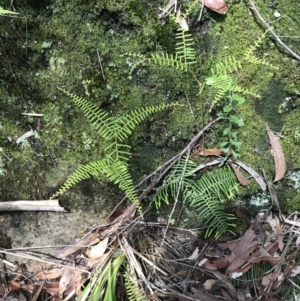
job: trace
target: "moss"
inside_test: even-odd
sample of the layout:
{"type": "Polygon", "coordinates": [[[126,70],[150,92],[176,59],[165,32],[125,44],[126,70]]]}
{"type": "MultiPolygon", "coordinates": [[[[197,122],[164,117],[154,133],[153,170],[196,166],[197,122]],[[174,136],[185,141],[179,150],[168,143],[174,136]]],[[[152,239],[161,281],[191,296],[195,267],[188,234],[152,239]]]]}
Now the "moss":
{"type": "MultiPolygon", "coordinates": [[[[178,101],[186,105],[183,109],[153,116],[137,130],[130,140],[136,155],[132,169],[135,173],[147,173],[184,146],[189,139],[223,107],[224,103],[220,102],[210,115],[207,110],[210,106],[212,94],[208,90],[199,98],[198,85],[190,74],[156,66],[142,67],[129,74],[132,62],[121,54],[132,52],[147,54],[160,50],[170,53],[174,52],[174,24],[168,23],[163,27],[157,19],[158,2],[133,0],[117,1],[56,1],[41,2],[37,5],[24,2],[18,4],[19,13],[27,16],[27,33],[24,19],[12,19],[9,23],[1,19],[2,36],[5,46],[5,54],[0,78],[4,84],[1,88],[0,101],[5,106],[0,121],[2,128],[0,141],[5,153],[16,162],[16,166],[3,156],[4,167],[12,176],[8,183],[20,181],[18,165],[30,165],[33,174],[39,174],[41,179],[61,161],[76,164],[84,163],[101,157],[106,147],[80,112],[76,110],[71,101],[57,91],[57,86],[62,86],[118,117],[137,107],[163,102],[178,101]],[[8,141],[7,136],[14,140],[30,128],[37,129],[40,123],[39,137],[30,139],[28,148],[22,148],[8,141]],[[32,111],[45,114],[39,121],[36,117],[30,122],[20,113],[32,111]],[[204,105],[205,114],[201,113],[204,105]]],[[[280,130],[282,122],[285,126],[284,131],[285,138],[282,142],[289,168],[299,165],[297,156],[299,139],[296,125],[298,112],[294,111],[275,118],[280,103],[287,95],[296,95],[300,78],[296,62],[288,57],[268,35],[256,52],[258,56],[279,67],[279,71],[261,66],[245,64],[238,74],[239,85],[262,95],[262,99],[258,101],[249,96],[236,114],[245,120],[245,126],[239,130],[239,140],[243,142],[241,150],[242,160],[256,169],[263,167],[269,176],[273,177],[274,169],[264,125],[266,116],[271,112],[275,130],[280,130]]],[[[193,70],[201,83],[209,75],[211,67],[231,55],[240,60],[248,48],[263,34],[264,30],[250,15],[245,3],[238,1],[228,1],[230,11],[225,17],[206,11],[202,23],[191,25],[191,31],[194,35],[199,61],[193,70]]],[[[275,21],[274,9],[287,16],[272,24],[279,35],[298,36],[299,21],[293,0],[278,3],[276,8],[271,7],[272,1],[257,0],[256,3],[265,19],[275,21]]],[[[220,145],[224,122],[214,126],[206,136],[207,146],[216,147],[220,145]]],[[[25,191],[20,197],[46,197],[49,191],[39,183],[26,191],[25,185],[19,188],[25,191]]],[[[297,45],[295,39],[289,37],[286,41],[294,50],[297,45]]],[[[9,192],[5,189],[6,199],[12,198],[18,189],[9,192]]]]}

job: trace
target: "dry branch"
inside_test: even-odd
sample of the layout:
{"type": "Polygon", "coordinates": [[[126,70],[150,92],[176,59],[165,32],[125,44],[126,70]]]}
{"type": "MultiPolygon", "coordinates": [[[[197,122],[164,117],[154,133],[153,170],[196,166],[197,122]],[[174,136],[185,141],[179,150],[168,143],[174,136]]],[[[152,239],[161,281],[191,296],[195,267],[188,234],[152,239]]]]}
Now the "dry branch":
{"type": "Polygon", "coordinates": [[[18,201],[0,202],[0,211],[50,211],[63,212],[67,212],[64,208],[60,206],[57,199],[53,200],[49,200],[29,201],[22,200],[18,201]]]}
{"type": "Polygon", "coordinates": [[[258,18],[264,25],[272,35],[277,42],[289,53],[295,58],[300,61],[300,56],[297,54],[284,43],[282,41],[276,34],[272,28],[263,18],[260,14],[257,8],[253,2],[252,0],[249,0],[250,6],[250,8],[254,11],[258,18]]]}

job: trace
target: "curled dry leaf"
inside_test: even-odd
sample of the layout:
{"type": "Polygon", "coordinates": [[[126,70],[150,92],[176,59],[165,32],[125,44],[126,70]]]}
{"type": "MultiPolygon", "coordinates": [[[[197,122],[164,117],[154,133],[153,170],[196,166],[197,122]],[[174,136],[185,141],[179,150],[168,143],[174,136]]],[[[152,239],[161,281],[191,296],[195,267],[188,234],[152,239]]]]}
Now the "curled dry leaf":
{"type": "Polygon", "coordinates": [[[268,125],[266,125],[266,128],[270,143],[272,148],[275,166],[275,178],[273,182],[274,182],[278,181],[284,177],[286,170],[286,164],[285,157],[283,151],[279,142],[279,138],[276,136],[274,134],[270,129],[268,125]]]}
{"type": "Polygon", "coordinates": [[[226,14],[228,10],[228,8],[223,0],[198,0],[208,8],[220,14],[226,14]]]}
{"type": "Polygon", "coordinates": [[[242,168],[247,172],[254,178],[264,192],[267,188],[266,184],[265,182],[259,174],[249,166],[238,160],[234,162],[234,163],[242,168]]]}
{"type": "Polygon", "coordinates": [[[250,182],[246,180],[242,173],[236,168],[232,162],[228,161],[228,162],[230,166],[234,172],[237,179],[242,186],[247,186],[251,183],[250,182]]]}
{"type": "Polygon", "coordinates": [[[109,238],[107,237],[101,241],[97,244],[92,246],[87,250],[86,249],[85,255],[89,258],[94,259],[99,257],[104,254],[105,250],[106,250],[109,238]]]}
{"type": "Polygon", "coordinates": [[[54,267],[54,268],[48,270],[44,270],[36,274],[35,278],[38,280],[50,280],[55,279],[61,276],[63,271],[63,269],[58,267],[54,267]]]}
{"type": "Polygon", "coordinates": [[[197,154],[200,156],[222,156],[223,152],[219,149],[204,149],[197,154]]]}

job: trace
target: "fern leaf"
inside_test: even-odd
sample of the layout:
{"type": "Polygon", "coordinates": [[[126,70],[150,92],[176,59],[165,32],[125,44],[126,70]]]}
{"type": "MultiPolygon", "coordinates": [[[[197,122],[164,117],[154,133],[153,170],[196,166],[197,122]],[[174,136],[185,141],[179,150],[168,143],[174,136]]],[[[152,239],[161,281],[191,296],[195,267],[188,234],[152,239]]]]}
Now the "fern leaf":
{"type": "Polygon", "coordinates": [[[260,98],[261,96],[261,95],[244,88],[237,85],[235,85],[232,89],[233,92],[238,92],[246,95],[250,95],[255,97],[256,98],[260,98]]]}
{"type": "Polygon", "coordinates": [[[208,173],[202,176],[200,180],[196,182],[194,170],[197,166],[195,162],[191,161],[190,160],[186,166],[184,160],[181,160],[172,171],[153,197],[153,200],[158,208],[160,206],[162,201],[166,202],[168,205],[169,199],[174,199],[178,193],[179,185],[182,178],[181,192],[183,196],[183,199],[189,207],[198,212],[199,218],[207,228],[206,236],[210,236],[212,233],[217,237],[230,230],[234,225],[232,222],[235,218],[232,214],[226,214],[224,211],[224,201],[233,198],[237,189],[237,184],[235,176],[229,168],[218,169],[212,173],[208,173]],[[186,171],[184,175],[183,174],[184,167],[186,171]]]}
{"type": "Polygon", "coordinates": [[[184,65],[185,66],[184,71],[187,71],[189,65],[195,64],[196,62],[195,49],[194,45],[194,41],[190,33],[186,32],[184,29],[180,28],[177,32],[176,37],[177,41],[176,46],[176,56],[184,65]]]}
{"type": "MultiPolygon", "coordinates": [[[[143,295],[143,291],[142,293],[139,287],[138,280],[134,277],[130,276],[129,272],[127,271],[126,271],[124,275],[125,280],[125,284],[127,296],[129,300],[130,301],[146,301],[146,299],[143,295]]],[[[128,268],[126,269],[128,270],[128,268]]]]}
{"type": "Polygon", "coordinates": [[[214,230],[216,238],[220,236],[224,233],[228,232],[233,225],[230,221],[236,218],[231,214],[225,214],[223,204],[225,200],[233,198],[238,187],[235,176],[229,168],[222,168],[201,177],[197,184],[190,187],[190,194],[186,197],[186,201],[190,204],[191,207],[199,210],[199,218],[209,227],[205,236],[209,236],[214,230]]]}
{"type": "Polygon", "coordinates": [[[106,112],[95,106],[86,100],[82,98],[78,97],[78,96],[63,89],[58,87],[58,89],[70,97],[77,107],[82,110],[82,111],[91,124],[95,127],[101,137],[108,141],[112,139],[114,136],[114,132],[112,128],[110,126],[111,123],[113,123],[113,119],[108,117],[108,115],[106,112]]]}
{"type": "Polygon", "coordinates": [[[119,128],[123,130],[118,132],[117,139],[121,142],[122,142],[131,134],[135,127],[143,121],[150,115],[161,111],[171,107],[177,106],[180,105],[176,103],[172,103],[170,104],[161,104],[153,106],[150,106],[139,109],[137,109],[133,111],[129,114],[123,117],[118,120],[119,126],[119,128]]]}
{"type": "Polygon", "coordinates": [[[154,63],[160,66],[173,67],[177,69],[184,70],[185,72],[186,68],[186,65],[182,62],[175,56],[174,56],[171,54],[163,53],[163,52],[161,53],[157,53],[151,54],[151,58],[148,59],[149,62],[154,63]]]}
{"type": "Polygon", "coordinates": [[[266,62],[265,60],[261,59],[254,55],[254,53],[258,47],[260,47],[268,32],[268,29],[260,38],[255,41],[254,45],[252,45],[248,48],[244,54],[244,60],[250,63],[259,65],[263,65],[275,70],[279,70],[279,68],[275,66],[270,63],[266,62]]]}
{"type": "Polygon", "coordinates": [[[110,158],[106,158],[101,160],[100,160],[84,165],[80,167],[68,178],[64,184],[50,199],[52,199],[62,194],[81,181],[85,179],[87,179],[93,176],[99,176],[100,174],[104,174],[106,169],[111,165],[110,158]]]}

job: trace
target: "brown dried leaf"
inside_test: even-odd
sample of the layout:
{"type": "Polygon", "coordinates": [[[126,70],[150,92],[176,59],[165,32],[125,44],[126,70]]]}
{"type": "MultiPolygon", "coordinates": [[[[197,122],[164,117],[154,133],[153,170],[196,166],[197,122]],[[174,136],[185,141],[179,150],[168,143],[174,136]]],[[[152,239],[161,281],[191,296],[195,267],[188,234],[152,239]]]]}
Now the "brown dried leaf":
{"type": "Polygon", "coordinates": [[[208,269],[209,270],[215,270],[222,269],[228,266],[229,262],[228,257],[224,257],[226,258],[216,259],[218,260],[209,261],[205,262],[204,267],[208,269]]]}
{"type": "Polygon", "coordinates": [[[279,142],[279,138],[276,136],[274,134],[270,129],[268,125],[266,123],[266,128],[269,139],[273,152],[274,161],[275,165],[275,178],[273,182],[274,182],[278,181],[284,177],[286,170],[286,164],[285,157],[279,142]]]}
{"type": "Polygon", "coordinates": [[[217,284],[218,280],[216,279],[210,279],[206,280],[203,284],[204,288],[209,291],[216,282],[217,284]]]}
{"type": "Polygon", "coordinates": [[[64,293],[68,287],[73,277],[74,270],[68,269],[64,269],[64,270],[60,279],[59,284],[59,297],[62,298],[64,293]]]}
{"type": "Polygon", "coordinates": [[[280,270],[273,272],[264,276],[262,279],[261,285],[264,287],[268,286],[269,285],[278,279],[278,277],[281,272],[280,270]]]}
{"type": "Polygon", "coordinates": [[[228,162],[230,166],[234,172],[237,179],[242,186],[247,186],[251,183],[250,182],[246,180],[241,172],[236,168],[232,162],[228,161],[228,162]]]}
{"type": "Polygon", "coordinates": [[[106,238],[101,241],[97,244],[92,246],[87,250],[86,249],[85,255],[89,258],[90,258],[94,259],[99,257],[104,254],[105,250],[106,250],[109,239],[107,236],[106,238]]]}
{"type": "Polygon", "coordinates": [[[258,242],[256,241],[257,242],[253,242],[252,244],[245,252],[238,256],[234,258],[234,259],[230,264],[227,269],[228,273],[232,273],[236,271],[246,263],[249,259],[254,250],[257,248],[258,242]]]}
{"type": "Polygon", "coordinates": [[[71,242],[68,247],[63,248],[60,252],[56,254],[56,257],[61,258],[65,257],[74,253],[79,250],[83,247],[91,244],[91,242],[95,240],[96,234],[94,233],[89,233],[86,235],[81,239],[80,240],[71,242]]]}
{"type": "Polygon", "coordinates": [[[239,256],[245,253],[251,245],[251,244],[253,240],[256,236],[253,229],[253,226],[251,226],[245,233],[241,238],[234,248],[232,253],[233,253],[237,256],[239,256]]]}
{"type": "Polygon", "coordinates": [[[205,149],[201,150],[198,154],[200,156],[222,156],[223,153],[222,152],[220,149],[205,149]]]}
{"type": "Polygon", "coordinates": [[[198,0],[202,3],[208,8],[220,14],[226,14],[228,10],[228,8],[223,0],[198,0]]]}
{"type": "Polygon", "coordinates": [[[267,187],[265,182],[259,174],[249,166],[240,161],[236,160],[234,163],[242,168],[252,176],[256,181],[259,185],[263,191],[265,191],[267,187]]]}
{"type": "Polygon", "coordinates": [[[35,278],[38,280],[48,280],[55,279],[61,276],[64,269],[56,267],[48,270],[44,270],[36,274],[35,278]]]}

